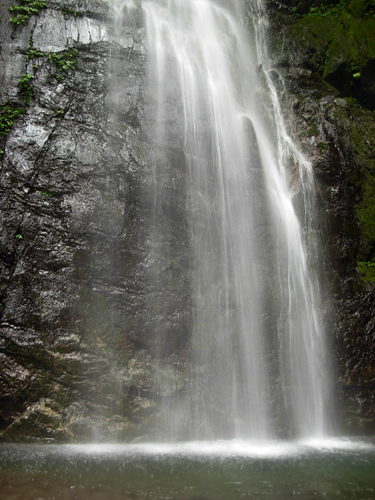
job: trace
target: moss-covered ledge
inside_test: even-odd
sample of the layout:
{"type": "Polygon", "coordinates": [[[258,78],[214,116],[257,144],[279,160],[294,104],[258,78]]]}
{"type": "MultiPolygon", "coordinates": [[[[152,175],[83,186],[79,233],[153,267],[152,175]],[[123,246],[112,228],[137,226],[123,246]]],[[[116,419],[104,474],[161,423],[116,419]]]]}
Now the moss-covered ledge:
{"type": "Polygon", "coordinates": [[[273,44],[273,52],[278,52],[283,64],[292,65],[301,65],[321,76],[326,82],[339,90],[342,96],[353,97],[357,99],[360,104],[370,109],[375,109],[375,0],[334,0],[302,2],[292,0],[284,3],[282,8],[274,10],[270,15],[280,18],[276,24],[283,26],[284,42],[280,47],[280,36],[275,37],[273,44]]]}

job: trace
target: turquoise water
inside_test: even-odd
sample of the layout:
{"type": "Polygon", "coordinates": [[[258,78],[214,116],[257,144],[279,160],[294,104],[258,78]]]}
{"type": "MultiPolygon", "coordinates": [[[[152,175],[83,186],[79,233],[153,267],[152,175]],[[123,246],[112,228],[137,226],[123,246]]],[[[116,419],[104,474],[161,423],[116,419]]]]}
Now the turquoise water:
{"type": "Polygon", "coordinates": [[[22,445],[6,444],[0,446],[0,499],[5,500],[141,500],[235,500],[244,498],[265,499],[348,499],[373,500],[375,496],[375,447],[373,442],[341,440],[333,440],[321,442],[290,443],[249,443],[241,441],[163,445],[22,445]]]}

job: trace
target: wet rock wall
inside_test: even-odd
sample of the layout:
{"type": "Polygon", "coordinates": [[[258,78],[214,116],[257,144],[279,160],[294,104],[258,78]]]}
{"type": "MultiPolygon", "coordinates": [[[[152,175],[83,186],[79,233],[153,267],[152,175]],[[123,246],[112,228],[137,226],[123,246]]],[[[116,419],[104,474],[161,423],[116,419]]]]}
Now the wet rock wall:
{"type": "Polygon", "coordinates": [[[375,374],[375,289],[375,247],[374,176],[375,156],[374,73],[375,53],[374,49],[375,11],[374,1],[302,2],[297,1],[267,2],[270,24],[270,47],[274,62],[273,76],[278,85],[283,105],[289,114],[289,129],[293,139],[297,141],[312,164],[315,173],[318,195],[318,215],[322,229],[321,238],[324,252],[321,258],[322,279],[325,284],[325,309],[326,325],[336,366],[338,400],[336,404],[340,420],[338,432],[354,434],[373,434],[375,430],[375,404],[374,400],[375,374]]]}
{"type": "Polygon", "coordinates": [[[8,8],[17,2],[5,1],[1,8],[1,198],[0,267],[1,271],[0,376],[0,435],[3,440],[46,438],[65,440],[130,439],[148,432],[142,428],[156,411],[165,392],[175,390],[180,363],[175,354],[185,346],[190,334],[189,283],[187,272],[187,230],[182,224],[184,172],[176,151],[158,152],[158,163],[163,165],[165,197],[165,206],[155,206],[155,159],[150,156],[154,123],[144,121],[145,98],[146,58],[142,12],[139,8],[126,6],[116,22],[107,2],[73,1],[49,2],[23,23],[11,22],[8,8]],[[160,234],[166,252],[162,255],[155,246],[155,233],[160,234]],[[165,371],[163,389],[155,375],[155,369],[165,371]],[[160,312],[155,326],[155,308],[160,312]]]}

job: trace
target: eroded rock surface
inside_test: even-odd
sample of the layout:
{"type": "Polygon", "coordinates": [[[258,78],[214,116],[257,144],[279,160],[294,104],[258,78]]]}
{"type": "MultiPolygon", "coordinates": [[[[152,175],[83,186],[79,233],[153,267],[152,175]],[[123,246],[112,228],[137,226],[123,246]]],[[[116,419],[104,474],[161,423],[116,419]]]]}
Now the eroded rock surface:
{"type": "Polygon", "coordinates": [[[11,109],[21,110],[8,133],[2,135],[0,264],[1,268],[1,325],[0,426],[2,439],[52,438],[61,440],[94,439],[128,439],[148,431],[139,430],[155,413],[164,394],[155,373],[163,364],[172,392],[181,388],[181,382],[173,383],[181,370],[176,353],[186,345],[190,332],[189,286],[186,229],[182,225],[184,172],[175,155],[160,150],[158,162],[163,164],[165,191],[174,190],[164,206],[154,206],[154,159],[150,157],[153,122],[144,123],[146,55],[142,14],[138,7],[126,7],[116,24],[108,2],[72,1],[50,2],[22,26],[9,23],[8,1],[1,8],[1,54],[4,63],[1,76],[3,114],[11,109]],[[163,256],[155,246],[155,232],[162,234],[163,256]],[[25,93],[18,82],[29,74],[25,93]],[[154,320],[156,306],[159,312],[157,325],[154,320]]]}

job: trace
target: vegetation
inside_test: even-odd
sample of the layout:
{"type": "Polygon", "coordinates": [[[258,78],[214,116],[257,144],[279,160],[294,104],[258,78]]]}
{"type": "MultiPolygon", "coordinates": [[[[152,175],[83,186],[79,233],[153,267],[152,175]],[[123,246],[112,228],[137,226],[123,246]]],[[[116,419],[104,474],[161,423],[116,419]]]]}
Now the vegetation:
{"type": "Polygon", "coordinates": [[[373,262],[358,262],[358,271],[362,280],[367,283],[374,283],[375,285],[375,263],[373,262]]]}
{"type": "Polygon", "coordinates": [[[79,13],[75,10],[68,7],[62,7],[60,10],[63,15],[69,17],[67,16],[71,16],[76,17],[79,13]]]}
{"type": "Polygon", "coordinates": [[[23,74],[21,78],[18,83],[19,91],[21,92],[19,92],[23,99],[26,105],[27,104],[28,105],[32,97],[32,90],[30,82],[34,77],[32,75],[28,74],[23,74]]]}
{"type": "MultiPolygon", "coordinates": [[[[309,89],[315,79],[330,85],[332,89],[329,95],[345,98],[347,106],[335,106],[335,121],[347,136],[341,144],[350,158],[345,175],[345,182],[348,190],[345,196],[350,196],[354,207],[353,231],[359,231],[360,243],[359,252],[353,249],[352,256],[362,281],[366,283],[375,284],[375,104],[374,78],[375,58],[375,0],[293,0],[288,2],[292,15],[285,24],[289,37],[294,43],[303,66],[311,71],[310,82],[305,83],[309,89]]],[[[306,135],[318,137],[316,119],[306,119],[308,126],[306,135]]],[[[321,154],[329,153],[329,145],[324,142],[318,142],[317,146],[321,154]]],[[[323,87],[320,89],[321,95],[325,95],[323,87]]],[[[274,43],[279,43],[276,36],[274,43]]]]}
{"type": "Polygon", "coordinates": [[[64,51],[57,53],[52,53],[48,56],[51,61],[55,63],[59,70],[62,71],[74,70],[77,59],[78,53],[78,49],[72,49],[70,50],[64,51]]]}
{"type": "MultiPolygon", "coordinates": [[[[11,129],[15,120],[26,111],[27,108],[33,95],[31,85],[31,81],[34,77],[29,74],[23,74],[18,82],[19,94],[22,98],[26,106],[27,107],[21,107],[19,103],[8,100],[5,104],[1,109],[0,114],[0,136],[7,136],[11,129]]],[[[0,148],[0,165],[4,151],[0,148]]]]}
{"type": "Polygon", "coordinates": [[[11,17],[9,21],[17,25],[22,25],[26,23],[31,15],[37,15],[41,9],[46,7],[45,0],[19,0],[20,5],[14,5],[9,7],[9,11],[16,14],[15,17],[11,17]]]}
{"type": "Polygon", "coordinates": [[[0,113],[0,135],[7,135],[10,131],[15,119],[21,115],[25,110],[13,103],[9,102],[4,105],[0,113]]]}
{"type": "Polygon", "coordinates": [[[372,67],[375,59],[375,0],[341,0],[337,2],[314,2],[307,13],[297,19],[290,29],[291,35],[309,52],[309,62],[313,69],[317,71],[330,83],[345,91],[345,95],[361,94],[362,86],[367,84],[373,73],[372,67]]]}
{"type": "Polygon", "coordinates": [[[29,48],[25,53],[27,63],[28,62],[33,59],[37,57],[41,57],[45,55],[41,52],[35,49],[34,50],[32,38],[30,38],[29,44],[29,48]]]}

